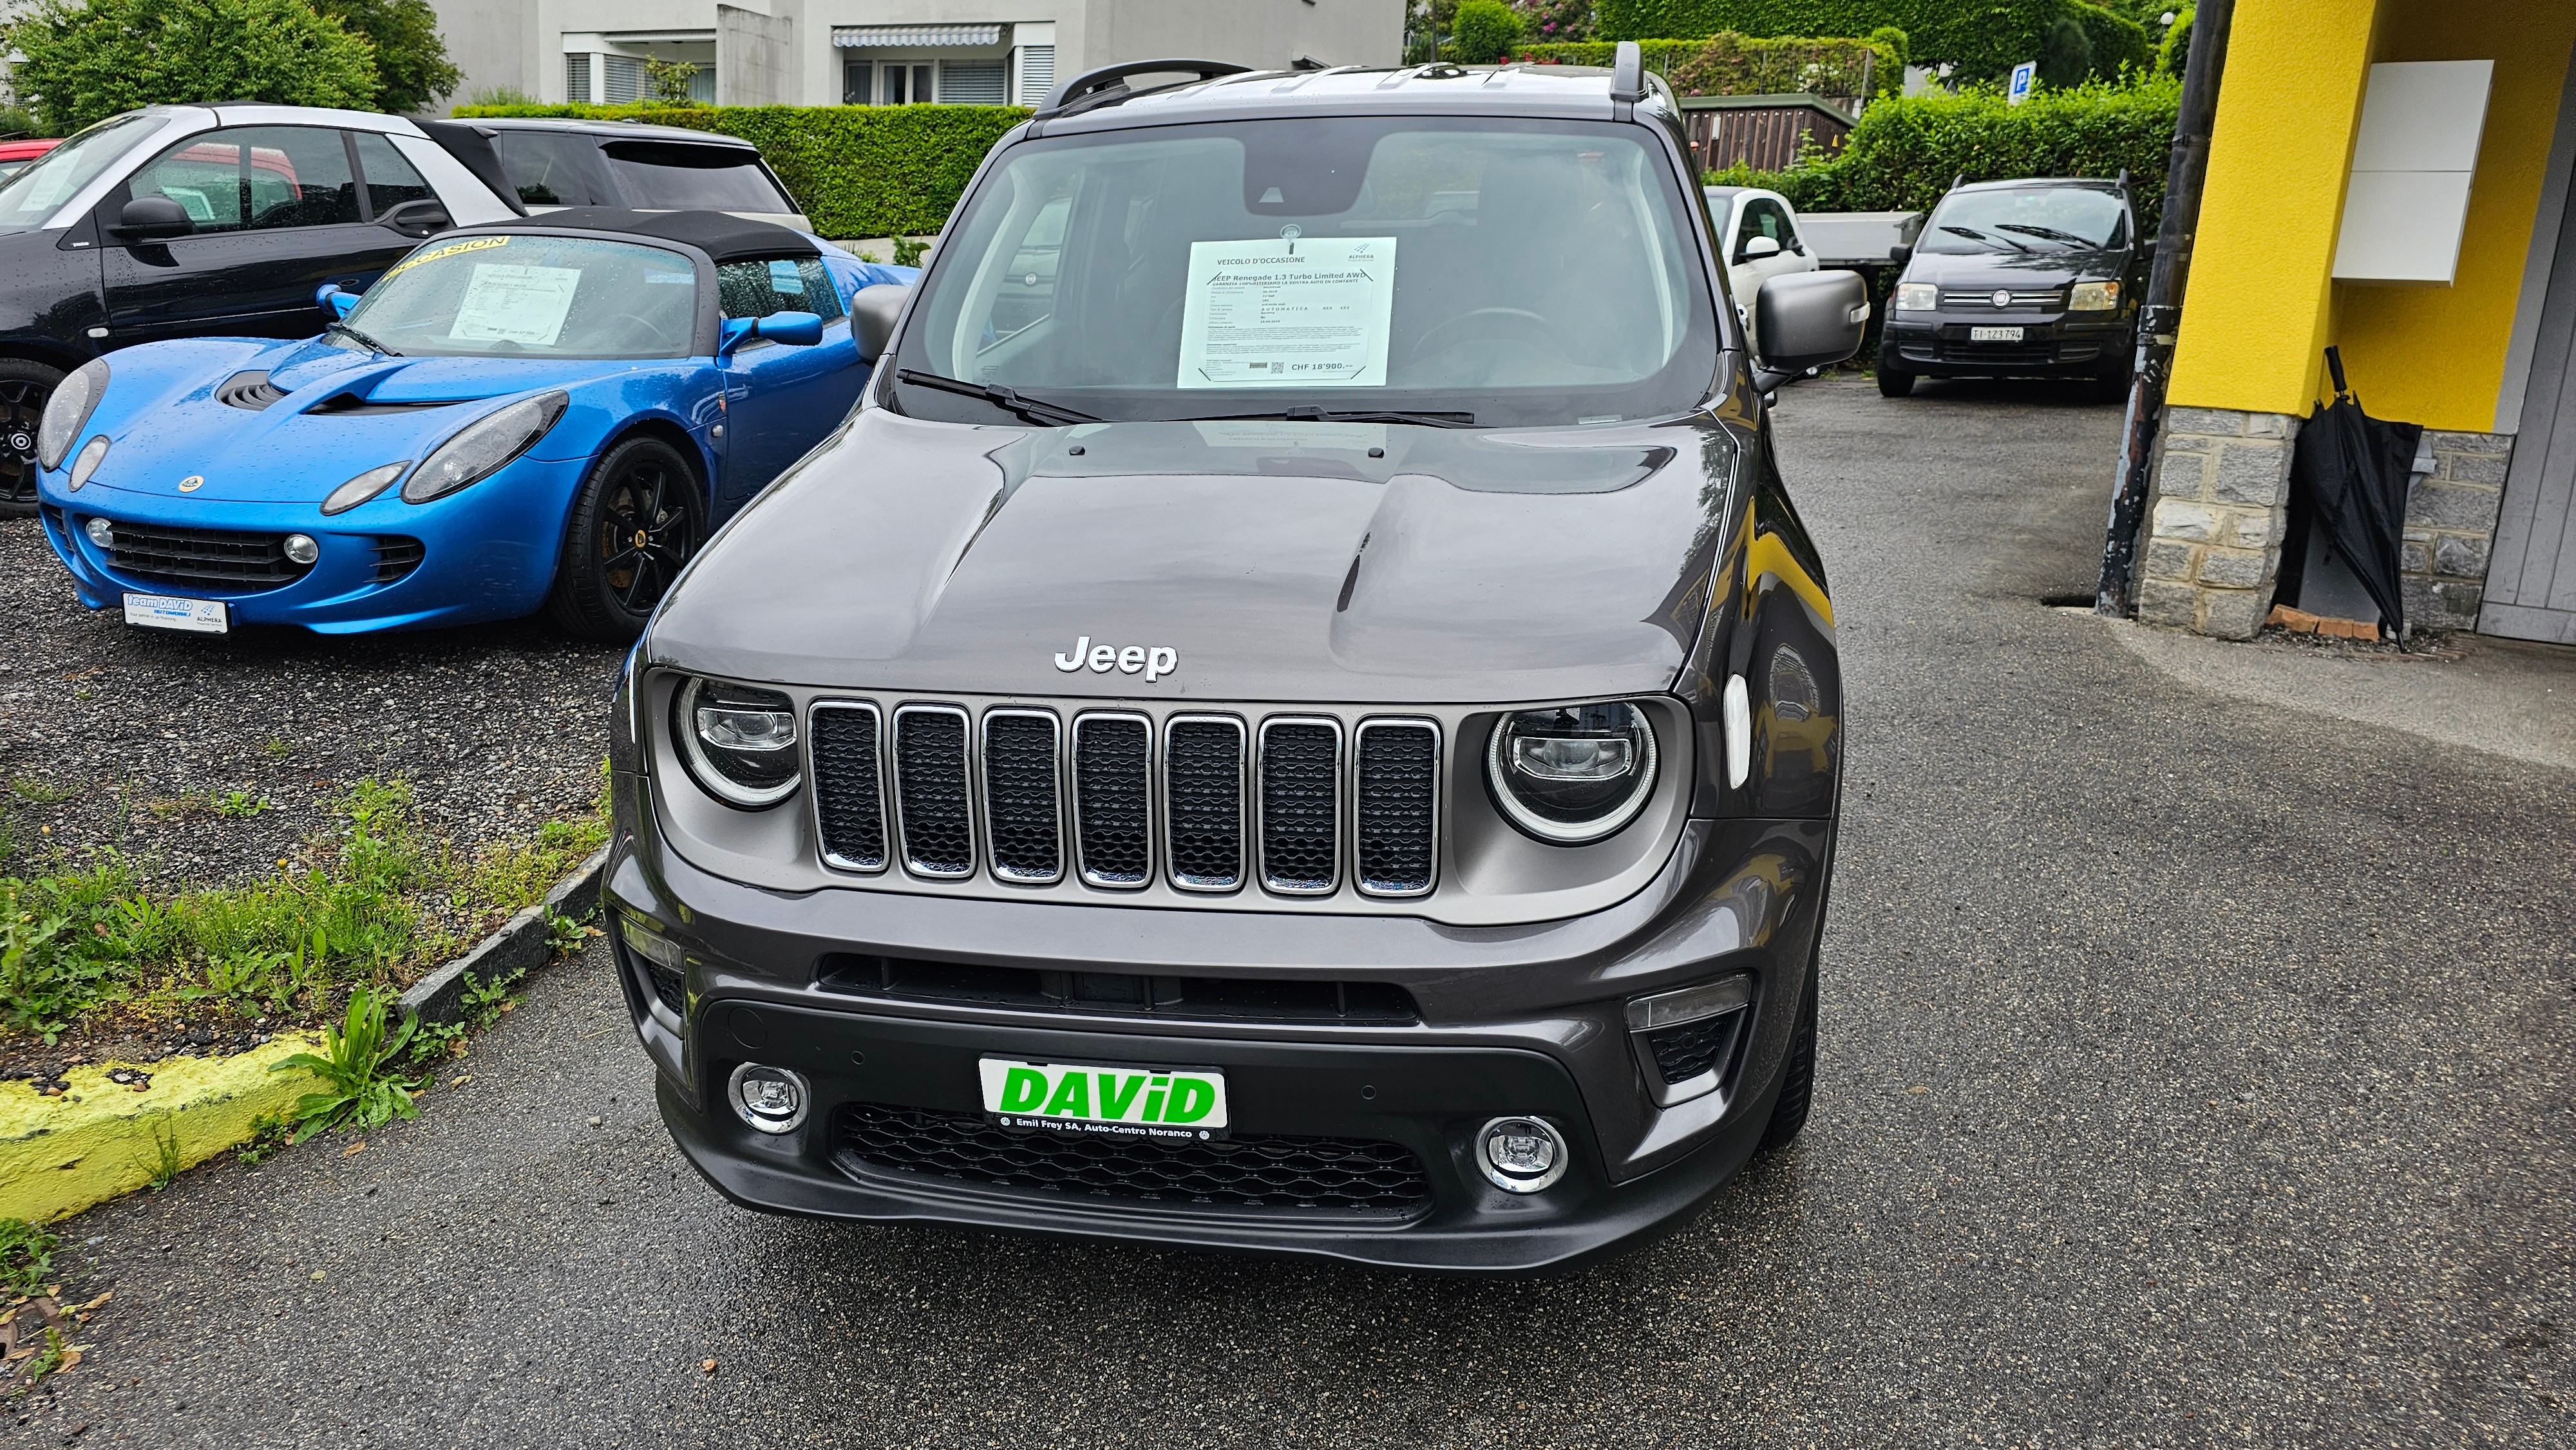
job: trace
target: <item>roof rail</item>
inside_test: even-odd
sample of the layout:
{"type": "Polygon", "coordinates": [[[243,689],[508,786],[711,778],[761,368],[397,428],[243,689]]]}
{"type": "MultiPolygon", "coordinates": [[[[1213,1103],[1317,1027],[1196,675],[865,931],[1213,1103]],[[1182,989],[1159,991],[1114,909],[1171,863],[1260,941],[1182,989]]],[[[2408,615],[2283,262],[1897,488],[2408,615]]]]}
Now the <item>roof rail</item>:
{"type": "Polygon", "coordinates": [[[1635,41],[1620,41],[1615,49],[1610,99],[1616,102],[1634,103],[1643,101],[1647,94],[1641,49],[1635,41]]]}
{"type": "Polygon", "coordinates": [[[1040,122],[1093,102],[1105,103],[1131,93],[1125,81],[1131,76],[1161,73],[1185,73],[1201,81],[1251,72],[1253,67],[1222,61],[1187,59],[1165,59],[1124,62],[1091,70],[1058,85],[1031,118],[1040,122]]]}

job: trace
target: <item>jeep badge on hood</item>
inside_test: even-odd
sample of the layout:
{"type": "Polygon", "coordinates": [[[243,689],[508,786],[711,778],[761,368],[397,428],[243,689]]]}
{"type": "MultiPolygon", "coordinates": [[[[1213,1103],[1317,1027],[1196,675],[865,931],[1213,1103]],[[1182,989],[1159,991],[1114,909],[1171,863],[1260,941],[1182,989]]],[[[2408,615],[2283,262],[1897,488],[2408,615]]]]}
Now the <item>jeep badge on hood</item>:
{"type": "Polygon", "coordinates": [[[1090,636],[1082,636],[1069,653],[1054,654],[1054,665],[1060,671],[1070,673],[1087,667],[1094,673],[1108,673],[1113,667],[1122,673],[1133,674],[1142,669],[1149,683],[1177,668],[1177,650],[1171,647],[1093,645],[1090,636]]]}

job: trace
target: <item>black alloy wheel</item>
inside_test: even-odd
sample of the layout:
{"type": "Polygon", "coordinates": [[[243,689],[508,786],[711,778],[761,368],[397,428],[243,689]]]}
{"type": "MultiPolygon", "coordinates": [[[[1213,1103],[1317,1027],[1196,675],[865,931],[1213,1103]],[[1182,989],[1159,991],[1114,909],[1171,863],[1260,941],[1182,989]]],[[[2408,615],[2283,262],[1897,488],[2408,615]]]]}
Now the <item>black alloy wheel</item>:
{"type": "Polygon", "coordinates": [[[30,516],[36,511],[38,473],[37,438],[43,410],[64,373],[41,364],[12,359],[0,359],[0,517],[30,516]]]}
{"type": "Polygon", "coordinates": [[[703,535],[703,492],[695,468],[678,450],[653,437],[622,441],[600,457],[585,480],[569,520],[548,611],[560,626],[579,637],[608,641],[633,640],[698,547],[703,535]]]}

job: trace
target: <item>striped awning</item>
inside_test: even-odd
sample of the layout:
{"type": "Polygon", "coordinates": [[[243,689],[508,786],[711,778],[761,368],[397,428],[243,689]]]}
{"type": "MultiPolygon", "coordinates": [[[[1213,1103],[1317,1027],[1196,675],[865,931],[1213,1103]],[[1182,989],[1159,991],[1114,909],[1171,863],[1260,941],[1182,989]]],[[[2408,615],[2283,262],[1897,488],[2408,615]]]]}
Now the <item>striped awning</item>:
{"type": "Polygon", "coordinates": [[[913,49],[990,46],[1000,43],[1003,27],[997,24],[982,24],[836,26],[831,31],[832,44],[838,48],[894,48],[913,49]]]}

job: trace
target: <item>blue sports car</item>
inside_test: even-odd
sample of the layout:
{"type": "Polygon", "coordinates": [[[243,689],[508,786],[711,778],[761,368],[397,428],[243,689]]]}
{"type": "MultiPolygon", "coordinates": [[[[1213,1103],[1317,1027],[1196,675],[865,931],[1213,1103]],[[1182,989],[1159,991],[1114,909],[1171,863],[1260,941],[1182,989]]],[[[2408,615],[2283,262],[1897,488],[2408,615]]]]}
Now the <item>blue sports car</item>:
{"type": "Polygon", "coordinates": [[[567,631],[598,639],[631,638],[709,532],[842,422],[868,373],[850,333],[849,302],[861,286],[913,280],[915,269],[871,265],[796,231],[707,211],[645,213],[586,207],[444,233],[409,253],[360,298],[324,289],[329,328],[312,340],[198,339],[140,345],[88,363],[63,381],[42,415],[38,451],[43,528],[89,607],[121,607],[129,624],[216,633],[244,624],[296,625],[326,634],[456,624],[548,612],[567,631]]]}

